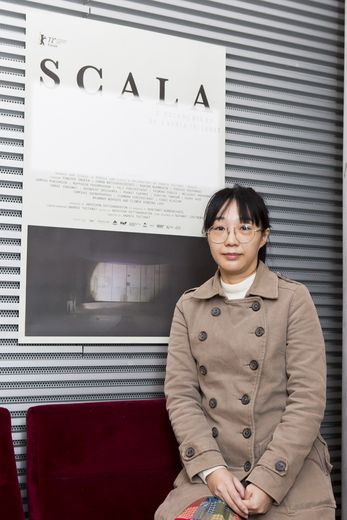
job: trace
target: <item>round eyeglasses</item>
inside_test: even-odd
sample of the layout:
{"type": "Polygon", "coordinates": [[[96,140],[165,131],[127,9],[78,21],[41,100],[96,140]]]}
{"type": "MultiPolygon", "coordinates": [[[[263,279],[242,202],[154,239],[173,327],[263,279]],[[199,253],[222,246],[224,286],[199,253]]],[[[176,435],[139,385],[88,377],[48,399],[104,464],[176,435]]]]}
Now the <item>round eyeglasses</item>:
{"type": "Polygon", "coordinates": [[[212,243],[222,243],[226,242],[232,229],[233,229],[236,240],[241,243],[247,243],[253,240],[255,233],[263,230],[260,228],[256,228],[253,224],[247,223],[241,223],[229,228],[223,225],[217,224],[213,226],[207,231],[207,235],[212,243]]]}

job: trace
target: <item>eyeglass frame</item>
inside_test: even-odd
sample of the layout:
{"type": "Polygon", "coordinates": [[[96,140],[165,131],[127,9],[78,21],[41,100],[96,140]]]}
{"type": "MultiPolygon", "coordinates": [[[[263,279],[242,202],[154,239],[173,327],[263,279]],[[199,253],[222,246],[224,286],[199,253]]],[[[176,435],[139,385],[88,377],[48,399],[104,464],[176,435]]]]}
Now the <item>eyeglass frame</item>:
{"type": "MultiPolygon", "coordinates": [[[[223,240],[220,242],[216,242],[210,238],[211,242],[215,244],[220,244],[225,243],[227,239],[228,240],[231,229],[233,229],[235,238],[236,238],[239,243],[243,243],[244,244],[252,242],[255,236],[255,233],[261,231],[266,231],[262,228],[258,228],[254,230],[254,233],[251,239],[245,242],[238,239],[235,232],[236,227],[235,225],[229,228],[230,227],[225,226],[225,230],[227,233],[227,237],[223,240]]],[[[209,237],[209,234],[210,230],[215,226],[211,226],[206,232],[206,237],[209,237]]],[[[240,226],[241,225],[245,223],[240,222],[240,226]]]]}

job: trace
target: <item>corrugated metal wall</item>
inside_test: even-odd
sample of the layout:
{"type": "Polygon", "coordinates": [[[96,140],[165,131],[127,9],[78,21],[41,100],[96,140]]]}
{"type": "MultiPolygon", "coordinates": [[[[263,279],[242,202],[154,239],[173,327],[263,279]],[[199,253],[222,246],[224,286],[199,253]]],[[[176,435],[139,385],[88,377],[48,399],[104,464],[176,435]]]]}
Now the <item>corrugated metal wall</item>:
{"type": "Polygon", "coordinates": [[[269,261],[271,267],[308,284],[318,308],[326,339],[328,366],[328,405],[322,432],[330,446],[335,467],[333,477],[336,496],[340,502],[341,329],[342,313],[342,175],[343,29],[343,0],[202,0],[137,1],[127,0],[84,1],[50,0],[46,2],[15,1],[10,3],[0,2],[0,336],[0,404],[8,407],[12,412],[14,438],[20,478],[25,497],[25,413],[28,406],[36,403],[157,397],[161,395],[165,368],[166,345],[147,346],[111,345],[86,346],[82,345],[18,345],[19,266],[21,250],[21,217],[23,170],[23,144],[25,120],[25,14],[28,8],[39,8],[192,38],[225,46],[227,51],[226,162],[226,180],[228,184],[235,181],[253,186],[264,194],[271,210],[273,228],[269,261]]]}

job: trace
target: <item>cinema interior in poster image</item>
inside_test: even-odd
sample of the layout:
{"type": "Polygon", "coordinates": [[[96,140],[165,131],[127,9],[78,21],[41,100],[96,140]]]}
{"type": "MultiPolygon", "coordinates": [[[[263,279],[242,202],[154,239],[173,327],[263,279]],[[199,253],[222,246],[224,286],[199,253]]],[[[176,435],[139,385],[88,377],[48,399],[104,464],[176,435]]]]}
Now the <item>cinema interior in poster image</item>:
{"type": "Polygon", "coordinates": [[[90,337],[92,341],[101,342],[96,338],[109,337],[135,338],[143,337],[164,338],[168,336],[175,304],[179,297],[187,288],[197,286],[214,274],[215,266],[210,257],[205,238],[138,233],[103,231],[36,226],[28,226],[28,235],[26,310],[25,319],[25,336],[56,337],[56,343],[64,336],[90,337]]]}

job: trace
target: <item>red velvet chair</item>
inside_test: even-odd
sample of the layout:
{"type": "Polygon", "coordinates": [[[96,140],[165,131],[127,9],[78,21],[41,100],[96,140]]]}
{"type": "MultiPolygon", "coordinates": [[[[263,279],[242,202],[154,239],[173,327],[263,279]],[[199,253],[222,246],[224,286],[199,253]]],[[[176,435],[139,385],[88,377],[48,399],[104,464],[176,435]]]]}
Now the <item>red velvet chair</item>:
{"type": "Polygon", "coordinates": [[[0,519],[7,520],[24,520],[24,516],[22,502],[17,475],[14,450],[12,441],[11,430],[11,419],[9,411],[5,408],[0,408],[0,519]]]}
{"type": "Polygon", "coordinates": [[[167,415],[164,399],[153,400],[105,402],[35,406],[28,410],[27,419],[27,485],[30,520],[153,520],[154,512],[171,488],[174,479],[180,468],[178,449],[167,415]]]}

